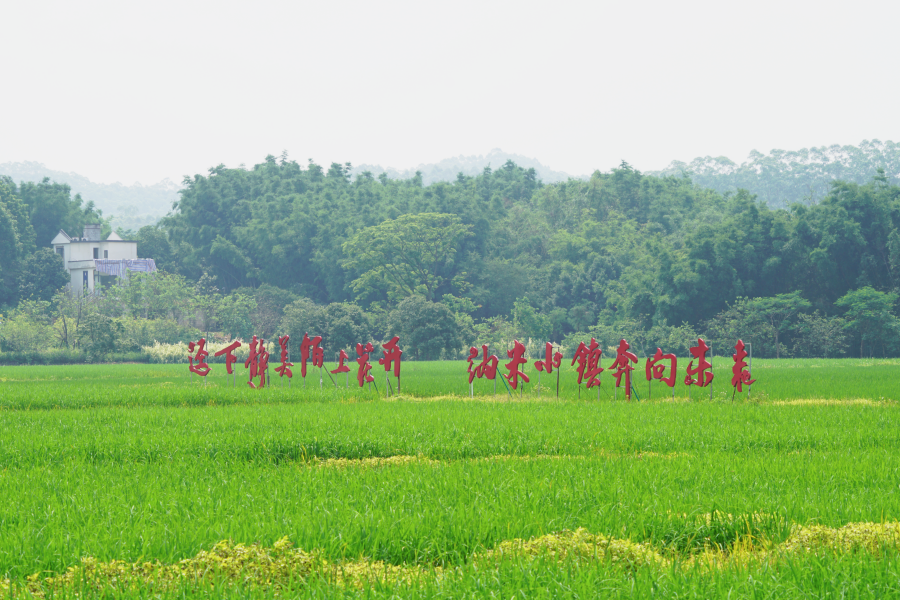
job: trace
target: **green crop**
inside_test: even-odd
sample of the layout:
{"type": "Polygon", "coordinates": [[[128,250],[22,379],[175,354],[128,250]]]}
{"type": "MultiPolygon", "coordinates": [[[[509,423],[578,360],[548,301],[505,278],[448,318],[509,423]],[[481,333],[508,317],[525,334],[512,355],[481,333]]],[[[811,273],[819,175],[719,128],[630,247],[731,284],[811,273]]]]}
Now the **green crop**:
{"type": "MultiPolygon", "coordinates": [[[[404,366],[402,394],[385,400],[383,372],[378,372],[379,391],[336,388],[328,378],[266,389],[232,388],[225,375],[216,373],[207,384],[190,381],[181,365],[106,365],[0,368],[0,571],[17,591],[54,595],[51,584],[73,567],[91,564],[91,574],[149,570],[167,581],[159,593],[219,597],[242,593],[264,597],[278,592],[263,568],[250,581],[225,568],[192,583],[165,565],[191,565],[233,552],[258,556],[280,574],[296,556],[267,552],[292,544],[306,568],[288,587],[293,595],[449,596],[550,595],[666,596],[680,597],[828,595],[818,592],[896,594],[899,559],[890,539],[900,515],[900,445],[896,361],[754,360],[754,389],[731,400],[725,367],[715,371],[723,384],[688,400],[685,394],[630,402],[576,392],[570,368],[562,372],[562,396],[528,385],[523,396],[493,395],[490,383],[476,380],[476,399],[469,399],[464,362],[410,363],[404,366]],[[559,548],[571,542],[581,550],[562,550],[563,562],[506,552],[501,560],[484,562],[502,548],[559,548]],[[586,561],[591,545],[629,557],[627,570],[606,561],[586,561]],[[365,576],[371,567],[394,574],[386,578],[365,576]],[[799,550],[811,545],[828,552],[805,554],[799,550]]],[[[136,575],[126,587],[103,590],[111,596],[146,595],[154,585],[136,575]]]]}

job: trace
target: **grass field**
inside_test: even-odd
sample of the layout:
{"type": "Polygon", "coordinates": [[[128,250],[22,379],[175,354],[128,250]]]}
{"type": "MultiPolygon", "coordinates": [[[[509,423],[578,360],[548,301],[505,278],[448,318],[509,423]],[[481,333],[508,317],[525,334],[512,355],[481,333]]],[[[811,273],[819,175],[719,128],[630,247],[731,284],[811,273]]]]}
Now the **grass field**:
{"type": "Polygon", "coordinates": [[[155,365],[100,365],[0,368],[0,568],[0,593],[45,595],[299,597],[888,597],[900,594],[900,432],[898,414],[900,360],[754,360],[754,389],[731,400],[730,361],[715,359],[717,378],[712,389],[689,397],[678,384],[675,399],[659,385],[648,402],[644,378],[635,380],[641,401],[612,400],[609,390],[578,394],[571,368],[563,368],[559,401],[545,377],[539,398],[534,382],[512,398],[482,379],[470,399],[464,362],[408,363],[403,366],[403,394],[385,400],[383,372],[378,372],[379,391],[335,388],[330,379],[256,391],[240,381],[234,389],[220,364],[206,385],[188,378],[186,367],[155,365]]]}

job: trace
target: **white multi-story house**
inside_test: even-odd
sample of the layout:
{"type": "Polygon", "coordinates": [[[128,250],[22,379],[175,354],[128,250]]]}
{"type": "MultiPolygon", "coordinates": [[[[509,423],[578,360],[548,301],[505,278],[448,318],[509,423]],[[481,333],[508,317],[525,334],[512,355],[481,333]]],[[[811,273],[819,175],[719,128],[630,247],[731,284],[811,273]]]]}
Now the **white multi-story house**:
{"type": "Polygon", "coordinates": [[[101,224],[89,224],[84,226],[83,237],[71,237],[61,229],[51,242],[51,247],[62,257],[70,278],[70,288],[73,294],[82,293],[92,293],[96,285],[101,282],[101,278],[126,277],[128,271],[152,272],[156,270],[153,259],[138,259],[137,254],[137,242],[124,240],[113,231],[105,240],[101,240],[101,224]]]}

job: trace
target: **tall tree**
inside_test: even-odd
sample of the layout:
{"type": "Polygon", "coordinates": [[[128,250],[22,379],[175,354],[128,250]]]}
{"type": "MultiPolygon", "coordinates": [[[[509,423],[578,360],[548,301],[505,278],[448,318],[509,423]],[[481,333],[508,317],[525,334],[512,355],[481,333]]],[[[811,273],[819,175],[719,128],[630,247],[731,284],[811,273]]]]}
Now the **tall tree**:
{"type": "Polygon", "coordinates": [[[779,294],[773,297],[753,299],[750,304],[751,309],[759,312],[767,324],[773,338],[776,358],[780,358],[781,351],[780,336],[791,327],[791,320],[800,312],[811,307],[810,302],[801,297],[799,292],[795,291],[787,294],[779,294]]]}
{"type": "Polygon", "coordinates": [[[881,345],[884,353],[884,343],[889,339],[897,335],[900,324],[892,312],[898,298],[898,294],[880,292],[869,286],[848,292],[834,303],[846,309],[847,327],[856,332],[860,339],[860,358],[864,356],[864,345],[867,341],[872,349],[877,345],[881,345]]]}
{"type": "MultiPolygon", "coordinates": [[[[390,299],[401,299],[418,293],[430,301],[436,297],[445,281],[445,269],[455,256],[460,241],[470,233],[470,227],[462,223],[458,215],[433,213],[422,213],[414,215],[405,215],[362,230],[343,245],[345,256],[344,267],[360,274],[351,284],[358,296],[365,297],[372,288],[386,290],[390,299]]],[[[452,281],[458,287],[465,284],[462,273],[452,281]]]]}

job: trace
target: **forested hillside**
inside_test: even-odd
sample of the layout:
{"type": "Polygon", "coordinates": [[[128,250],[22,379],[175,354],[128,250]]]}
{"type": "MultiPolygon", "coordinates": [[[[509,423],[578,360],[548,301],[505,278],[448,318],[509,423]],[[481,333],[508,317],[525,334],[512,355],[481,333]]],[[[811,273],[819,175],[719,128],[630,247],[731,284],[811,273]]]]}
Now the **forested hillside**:
{"type": "MultiPolygon", "coordinates": [[[[114,227],[122,227],[126,229],[137,229],[142,226],[155,223],[171,210],[171,205],[178,197],[178,186],[168,179],[151,185],[142,185],[138,183],[126,185],[120,183],[100,184],[76,173],[53,170],[40,163],[29,161],[0,163],[0,176],[6,176],[19,185],[26,183],[40,183],[46,178],[55,183],[67,185],[72,191],[93,202],[98,209],[111,216],[114,227]]],[[[40,239],[41,246],[50,240],[40,239]]]]}
{"type": "MultiPolygon", "coordinates": [[[[429,324],[430,355],[453,354],[474,341],[501,346],[513,337],[570,342],[591,334],[610,346],[624,334],[644,353],[662,344],[683,351],[691,338],[702,333],[724,348],[738,336],[756,343],[758,355],[841,355],[856,347],[863,354],[900,353],[895,307],[900,280],[900,188],[881,170],[865,183],[835,182],[819,203],[775,210],[747,191],[721,193],[695,185],[687,176],[647,176],[625,163],[608,173],[595,172],[589,179],[543,184],[535,172],[510,162],[475,176],[425,185],[419,176],[398,180],[365,172],[353,177],[350,164],[304,165],[271,156],[251,169],[216,168],[187,180],[172,213],[158,225],[136,231],[139,256],[155,258],[159,267],[184,283],[168,305],[148,310],[151,300],[121,305],[123,315],[176,318],[200,328],[235,335],[319,327],[324,331],[352,331],[378,341],[394,331],[406,331],[411,345],[416,331],[429,324]]],[[[9,222],[19,205],[10,201],[9,222]]]]}
{"type": "Polygon", "coordinates": [[[862,184],[872,179],[881,167],[892,184],[900,183],[900,143],[864,140],[859,146],[839,145],[816,147],[794,151],[772,150],[767,155],[753,150],[746,162],[738,164],[726,157],[697,157],[689,163],[673,161],[666,170],[652,173],[659,176],[684,175],[691,177],[694,183],[723,193],[740,189],[748,190],[771,207],[789,207],[795,203],[815,204],[827,195],[833,182],[842,181],[862,184]]]}

